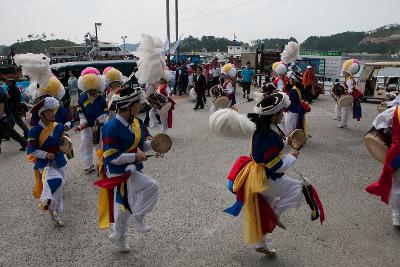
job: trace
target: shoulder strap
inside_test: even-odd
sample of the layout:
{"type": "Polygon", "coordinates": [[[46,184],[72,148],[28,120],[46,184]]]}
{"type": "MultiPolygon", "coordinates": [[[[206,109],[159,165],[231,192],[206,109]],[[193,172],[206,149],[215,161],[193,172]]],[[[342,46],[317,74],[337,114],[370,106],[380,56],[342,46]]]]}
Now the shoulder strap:
{"type": "Polygon", "coordinates": [[[39,147],[41,147],[43,145],[50,135],[54,130],[58,123],[54,122],[53,123],[44,128],[43,129],[40,134],[39,137],[39,147]]]}

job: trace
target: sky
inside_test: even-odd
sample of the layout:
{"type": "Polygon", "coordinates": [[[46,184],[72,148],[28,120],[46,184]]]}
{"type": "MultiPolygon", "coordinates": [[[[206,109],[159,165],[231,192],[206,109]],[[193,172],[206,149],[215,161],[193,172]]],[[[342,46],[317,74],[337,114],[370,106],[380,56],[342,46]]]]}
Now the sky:
{"type": "MultiPolygon", "coordinates": [[[[400,0],[243,0],[178,0],[179,35],[200,37],[204,35],[212,35],[232,39],[237,35],[237,40],[250,43],[251,40],[267,38],[285,38],[294,37],[301,42],[311,35],[324,36],[346,31],[368,31],[387,24],[400,23],[400,0]]],[[[121,36],[127,36],[126,43],[138,43],[141,39],[141,32],[159,36],[164,40],[167,38],[166,21],[166,0],[28,0],[0,0],[1,7],[3,11],[0,26],[0,45],[9,45],[22,38],[27,41],[27,34],[54,34],[56,39],[67,39],[77,43],[81,43],[86,32],[94,32],[94,22],[103,23],[98,33],[100,41],[104,41],[122,43],[121,36]]],[[[171,41],[175,41],[175,0],[170,0],[171,41]]]]}

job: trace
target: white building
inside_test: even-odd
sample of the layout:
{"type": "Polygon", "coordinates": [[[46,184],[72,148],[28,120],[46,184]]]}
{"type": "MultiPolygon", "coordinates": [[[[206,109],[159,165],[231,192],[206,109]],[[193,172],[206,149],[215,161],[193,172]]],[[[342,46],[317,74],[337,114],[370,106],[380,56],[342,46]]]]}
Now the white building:
{"type": "Polygon", "coordinates": [[[250,47],[246,46],[228,46],[228,54],[229,56],[240,55],[243,53],[248,52],[250,52],[250,47]]]}

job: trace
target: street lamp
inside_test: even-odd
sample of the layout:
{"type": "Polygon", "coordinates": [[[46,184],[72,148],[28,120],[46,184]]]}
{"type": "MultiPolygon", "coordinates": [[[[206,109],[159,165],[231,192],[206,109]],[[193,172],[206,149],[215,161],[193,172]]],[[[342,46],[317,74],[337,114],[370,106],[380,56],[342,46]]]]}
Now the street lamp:
{"type": "Polygon", "coordinates": [[[123,41],[124,46],[123,47],[123,54],[125,58],[125,45],[127,36],[121,36],[121,37],[123,41]]]}

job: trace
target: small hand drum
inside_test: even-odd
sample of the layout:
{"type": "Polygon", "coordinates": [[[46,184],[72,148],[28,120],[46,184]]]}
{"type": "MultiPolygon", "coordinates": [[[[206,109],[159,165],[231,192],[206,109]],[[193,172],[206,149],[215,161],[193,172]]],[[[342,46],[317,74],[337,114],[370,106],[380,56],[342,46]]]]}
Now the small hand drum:
{"type": "Polygon", "coordinates": [[[60,151],[64,153],[67,157],[68,159],[72,159],[74,157],[73,146],[72,142],[69,136],[65,134],[61,137],[60,151]]]}
{"type": "Polygon", "coordinates": [[[337,105],[338,107],[342,107],[351,106],[352,105],[354,101],[354,97],[352,95],[346,94],[341,96],[340,96],[338,100],[337,101],[337,105]]]}
{"type": "Polygon", "coordinates": [[[370,129],[370,131],[365,135],[364,139],[364,143],[366,146],[368,151],[374,158],[374,159],[383,164],[385,160],[387,152],[389,149],[391,145],[392,141],[392,136],[391,129],[384,129],[376,130],[374,127],[370,129]]]}
{"type": "Polygon", "coordinates": [[[219,85],[215,85],[210,88],[210,95],[215,98],[217,98],[221,96],[226,96],[226,94],[223,88],[221,88],[223,87],[219,85]]]}
{"type": "Polygon", "coordinates": [[[170,137],[167,134],[161,133],[154,136],[151,141],[151,146],[154,151],[161,154],[165,154],[166,153],[171,149],[172,145],[172,141],[170,137]]]}
{"type": "Polygon", "coordinates": [[[214,104],[216,108],[216,109],[220,109],[227,108],[229,102],[229,98],[225,96],[219,96],[221,97],[217,97],[214,101],[214,104]]]}
{"type": "Polygon", "coordinates": [[[169,101],[168,98],[161,94],[157,93],[151,93],[147,98],[147,100],[149,104],[152,108],[158,109],[160,115],[166,114],[170,109],[172,105],[169,101]]]}
{"type": "Polygon", "coordinates": [[[307,142],[307,136],[304,130],[301,129],[297,129],[290,133],[291,144],[290,144],[292,148],[293,148],[296,150],[300,150],[303,145],[307,142]]]}

